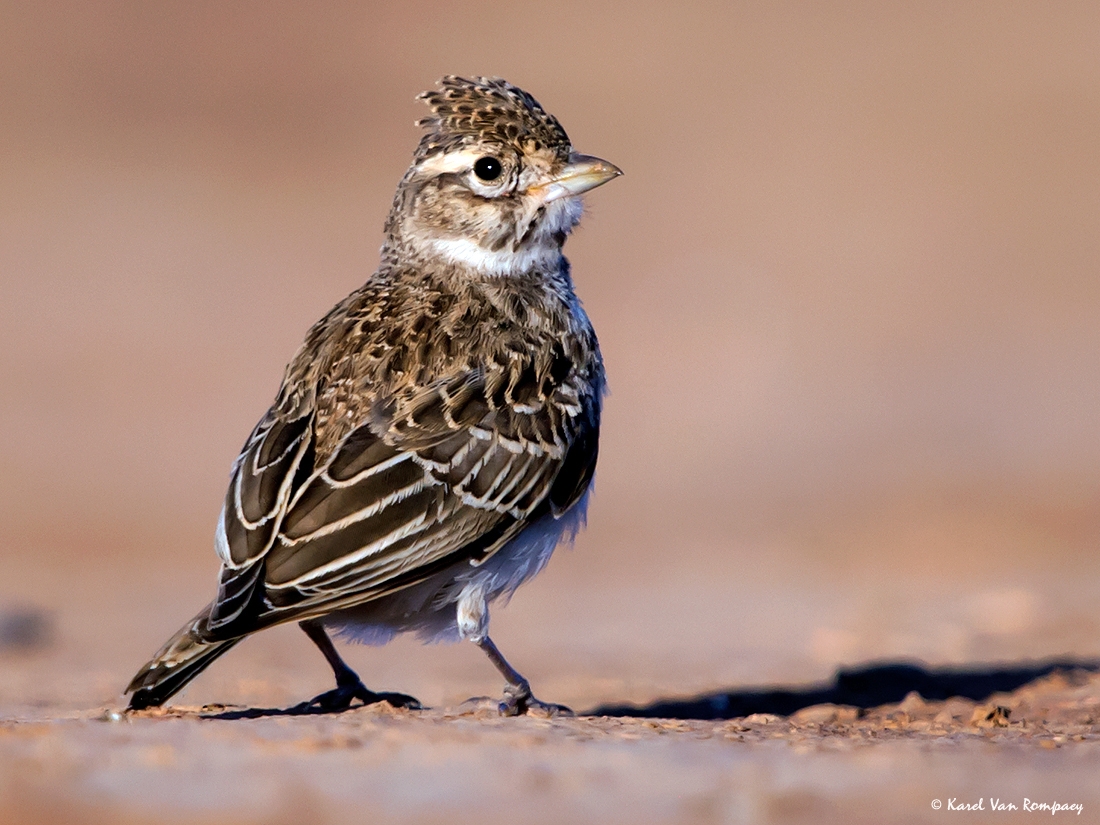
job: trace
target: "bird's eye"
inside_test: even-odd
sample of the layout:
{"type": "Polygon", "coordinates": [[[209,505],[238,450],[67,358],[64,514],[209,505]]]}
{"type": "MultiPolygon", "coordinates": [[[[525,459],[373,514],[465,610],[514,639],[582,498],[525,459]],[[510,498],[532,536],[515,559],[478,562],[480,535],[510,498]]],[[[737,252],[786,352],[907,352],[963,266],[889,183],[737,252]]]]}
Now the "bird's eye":
{"type": "Polygon", "coordinates": [[[497,179],[500,175],[502,171],[502,166],[500,162],[496,157],[486,156],[477,160],[474,165],[474,171],[478,178],[484,181],[492,181],[497,179]]]}

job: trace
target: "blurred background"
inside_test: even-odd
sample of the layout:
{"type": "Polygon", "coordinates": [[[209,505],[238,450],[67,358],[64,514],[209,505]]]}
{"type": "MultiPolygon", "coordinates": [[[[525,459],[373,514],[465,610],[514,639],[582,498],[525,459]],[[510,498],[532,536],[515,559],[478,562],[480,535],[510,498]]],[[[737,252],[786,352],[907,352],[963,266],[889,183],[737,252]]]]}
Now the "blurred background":
{"type": "MultiPolygon", "coordinates": [[[[590,195],[586,220],[567,246],[579,292],[599,332],[610,377],[597,486],[586,532],[494,618],[494,638],[544,698],[580,706],[826,678],[839,666],[887,658],[969,666],[1058,655],[1100,657],[1100,6],[1090,2],[571,3],[3,2],[0,21],[0,704],[76,708],[115,703],[134,670],[214,593],[213,531],[231,461],[276,392],[283,369],[309,325],[373,271],[389,201],[418,141],[416,95],[445,73],[500,75],[528,90],[562,121],[578,150],[613,160],[627,175],[590,195]]],[[[184,700],[288,704],[328,688],[331,674],[301,632],[283,626],[250,639],[197,680],[184,700]]],[[[369,686],[415,693],[431,704],[497,692],[499,678],[473,647],[427,648],[403,640],[385,649],[348,651],[369,686]]]]}

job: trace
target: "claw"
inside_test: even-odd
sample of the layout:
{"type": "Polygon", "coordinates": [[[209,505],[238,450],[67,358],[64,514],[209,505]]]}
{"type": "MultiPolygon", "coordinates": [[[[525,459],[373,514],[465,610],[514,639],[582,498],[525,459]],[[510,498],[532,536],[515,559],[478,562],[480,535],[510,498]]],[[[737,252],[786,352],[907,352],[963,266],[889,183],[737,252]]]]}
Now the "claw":
{"type": "Polygon", "coordinates": [[[339,712],[349,709],[356,699],[360,700],[364,706],[384,701],[395,707],[415,710],[422,709],[421,703],[414,697],[399,693],[385,692],[377,693],[366,688],[358,679],[355,683],[348,683],[321,694],[308,701],[295,706],[294,710],[301,712],[339,712]]]}
{"type": "Polygon", "coordinates": [[[392,692],[382,692],[373,694],[376,698],[376,701],[383,701],[394,707],[410,710],[423,710],[423,705],[416,698],[405,694],[392,692]]]}
{"type": "Polygon", "coordinates": [[[499,706],[501,716],[515,716],[527,714],[541,718],[570,717],[575,715],[571,709],[564,705],[542,702],[534,697],[528,684],[525,682],[518,685],[506,685],[503,699],[499,706]]]}

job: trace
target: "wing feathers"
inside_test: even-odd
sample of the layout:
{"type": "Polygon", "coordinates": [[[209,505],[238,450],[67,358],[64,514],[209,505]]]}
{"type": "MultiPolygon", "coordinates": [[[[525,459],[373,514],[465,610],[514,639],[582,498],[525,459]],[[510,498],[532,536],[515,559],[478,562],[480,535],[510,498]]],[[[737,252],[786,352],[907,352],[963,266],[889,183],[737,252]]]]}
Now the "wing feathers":
{"type": "Polygon", "coordinates": [[[223,511],[221,529],[224,533],[228,553],[222,560],[229,567],[239,567],[263,556],[271,545],[277,531],[279,519],[286,507],[294,481],[298,477],[304,457],[311,452],[312,415],[281,423],[267,418],[257,427],[236,464],[223,511]],[[268,449],[269,442],[276,446],[268,449]]]}
{"type": "Polygon", "coordinates": [[[427,389],[410,399],[376,403],[360,426],[345,435],[325,461],[314,468],[315,423],[313,413],[285,422],[274,411],[256,428],[236,465],[219,531],[219,549],[225,564],[210,627],[240,621],[259,592],[266,611],[255,619],[260,624],[319,613],[371,599],[416,582],[463,558],[479,564],[517,534],[536,510],[550,502],[556,514],[568,508],[587,487],[595,457],[595,433],[583,434],[598,425],[598,399],[582,402],[577,395],[553,386],[556,359],[542,365],[472,371],[427,389]]]}
{"type": "Polygon", "coordinates": [[[440,495],[438,488],[429,488],[381,508],[373,517],[351,522],[338,531],[321,531],[301,542],[289,543],[280,540],[268,553],[267,581],[271,585],[286,586],[321,578],[342,567],[362,561],[383,551],[395,541],[427,527],[431,522],[433,511],[438,507],[440,495]]]}
{"type": "Polygon", "coordinates": [[[291,544],[315,535],[319,535],[341,528],[349,523],[373,516],[390,504],[418,492],[430,483],[436,483],[408,456],[403,456],[401,461],[388,461],[376,471],[365,471],[354,479],[344,482],[334,482],[325,471],[315,475],[304,485],[296,496],[283,520],[280,532],[281,540],[291,544]]]}
{"type": "Polygon", "coordinates": [[[351,480],[361,473],[368,472],[381,468],[387,460],[401,457],[399,453],[375,434],[368,426],[361,426],[351,432],[338,447],[329,462],[327,470],[329,476],[335,481],[344,481],[351,480]]]}

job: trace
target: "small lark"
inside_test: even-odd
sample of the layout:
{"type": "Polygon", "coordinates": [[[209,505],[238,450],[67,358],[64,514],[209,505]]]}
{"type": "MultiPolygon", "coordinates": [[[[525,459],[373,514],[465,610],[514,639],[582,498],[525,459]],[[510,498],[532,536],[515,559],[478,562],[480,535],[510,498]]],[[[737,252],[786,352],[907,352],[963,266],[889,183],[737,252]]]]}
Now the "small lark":
{"type": "Polygon", "coordinates": [[[582,214],[581,194],[622,174],[612,163],[573,152],[565,130],[531,95],[500,79],[448,77],[422,96],[432,112],[418,124],[426,129],[386,221],[380,268],[313,327],[289,365],[274,404],[256,426],[235,463],[215,539],[222,566],[215,600],[180,630],[130,682],[131,709],[160,705],[246,635],[281,622],[297,621],[333,667],[338,686],[299,707],[339,711],[356,700],[418,707],[416,700],[403,694],[371,692],[341,659],[326,631],[375,645],[410,630],[426,640],[470,639],[483,650],[507,681],[501,713],[560,712],[566,709],[534,699],[527,681],[508,663],[487,634],[490,602],[509,594],[544,567],[556,545],[580,528],[596,462],[604,372],[595,332],[576,297],[562,245],[582,214]]]}

